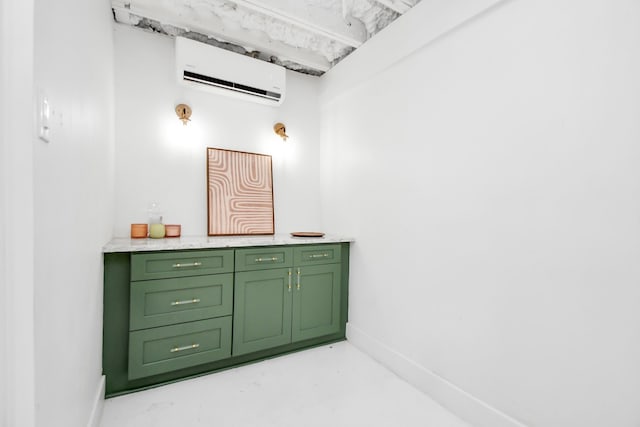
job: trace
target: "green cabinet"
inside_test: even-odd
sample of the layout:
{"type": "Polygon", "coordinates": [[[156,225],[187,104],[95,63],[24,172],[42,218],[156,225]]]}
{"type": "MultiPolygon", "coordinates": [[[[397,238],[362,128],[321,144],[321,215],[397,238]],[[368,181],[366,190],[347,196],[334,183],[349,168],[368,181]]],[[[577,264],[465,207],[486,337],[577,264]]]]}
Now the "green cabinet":
{"type": "MultiPolygon", "coordinates": [[[[318,245],[310,247],[297,247],[293,249],[293,258],[285,268],[274,268],[269,264],[265,270],[255,270],[255,264],[245,267],[253,271],[236,272],[234,298],[233,355],[240,355],[276,346],[332,334],[340,330],[341,271],[340,264],[340,245],[318,245]]],[[[268,250],[263,249],[260,258],[265,259],[279,258],[276,254],[270,254],[268,250]]],[[[242,250],[236,250],[236,256],[245,259],[250,257],[242,250]]]]}
{"type": "Polygon", "coordinates": [[[293,300],[292,315],[292,341],[298,341],[334,333],[340,329],[340,295],[341,281],[339,264],[329,264],[325,265],[305,266],[296,269],[296,283],[293,300]]]}
{"type": "Polygon", "coordinates": [[[233,273],[199,276],[187,278],[160,279],[144,281],[131,281],[130,330],[136,330],[222,316],[228,316],[232,314],[233,291],[233,273]]]}
{"type": "Polygon", "coordinates": [[[348,304],[348,280],[349,242],[246,247],[241,248],[199,249],[104,253],[103,372],[106,377],[106,397],[111,397],[315,346],[345,339],[348,304]]]}
{"type": "Polygon", "coordinates": [[[131,275],[131,281],[178,277],[185,277],[232,272],[234,267],[234,250],[196,250],[194,251],[179,251],[136,253],[132,254],[131,275]]]}
{"type": "Polygon", "coordinates": [[[229,316],[193,322],[184,323],[163,327],[134,331],[129,334],[129,346],[130,350],[128,375],[129,379],[133,379],[155,375],[230,357],[231,329],[231,320],[229,316]]]}
{"type": "Polygon", "coordinates": [[[293,249],[290,247],[260,247],[262,248],[242,249],[235,250],[235,266],[236,271],[242,271],[261,270],[288,267],[292,266],[293,256],[293,249]]]}
{"type": "Polygon", "coordinates": [[[233,250],[206,250],[204,251],[145,253],[136,253],[131,256],[128,380],[155,375],[231,357],[231,343],[233,284],[233,250]]]}
{"type": "Polygon", "coordinates": [[[291,308],[292,304],[291,279],[291,268],[259,271],[241,272],[236,273],[234,296],[234,318],[233,355],[244,354],[284,344],[291,342],[291,308]]]}

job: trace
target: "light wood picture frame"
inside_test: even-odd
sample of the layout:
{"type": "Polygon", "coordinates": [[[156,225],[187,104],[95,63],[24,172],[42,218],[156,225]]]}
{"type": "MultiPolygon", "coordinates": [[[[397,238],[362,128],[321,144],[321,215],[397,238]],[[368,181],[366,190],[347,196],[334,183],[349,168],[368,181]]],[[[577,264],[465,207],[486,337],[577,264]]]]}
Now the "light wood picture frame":
{"type": "Polygon", "coordinates": [[[255,235],[273,235],[275,231],[273,195],[272,158],[268,155],[215,148],[207,148],[207,202],[208,236],[255,235]]]}

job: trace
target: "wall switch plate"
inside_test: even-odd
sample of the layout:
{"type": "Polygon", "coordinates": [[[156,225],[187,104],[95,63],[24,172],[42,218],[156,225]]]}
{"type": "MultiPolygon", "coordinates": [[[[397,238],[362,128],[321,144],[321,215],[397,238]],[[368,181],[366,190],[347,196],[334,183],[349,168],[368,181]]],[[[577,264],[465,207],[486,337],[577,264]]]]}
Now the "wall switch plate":
{"type": "Polygon", "coordinates": [[[45,142],[50,142],[51,124],[51,107],[48,98],[43,94],[39,95],[38,108],[38,134],[39,138],[45,142]]]}

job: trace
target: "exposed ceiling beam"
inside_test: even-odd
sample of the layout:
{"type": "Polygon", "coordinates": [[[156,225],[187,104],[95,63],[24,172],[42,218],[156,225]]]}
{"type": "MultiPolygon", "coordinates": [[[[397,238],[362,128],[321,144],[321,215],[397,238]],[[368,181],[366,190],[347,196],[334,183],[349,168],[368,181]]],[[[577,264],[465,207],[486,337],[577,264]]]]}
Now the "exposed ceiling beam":
{"type": "Polygon", "coordinates": [[[379,3],[390,9],[391,9],[400,14],[404,14],[412,7],[411,3],[400,0],[375,0],[379,3]]]}
{"type": "Polygon", "coordinates": [[[344,20],[341,14],[333,14],[329,9],[316,6],[301,1],[281,0],[229,0],[240,6],[295,26],[299,28],[347,45],[356,48],[366,41],[366,30],[360,20],[353,19],[344,20]]]}
{"type": "Polygon", "coordinates": [[[145,3],[139,1],[134,4],[127,0],[113,0],[112,5],[119,20],[132,15],[134,21],[136,17],[145,17],[167,25],[198,33],[247,48],[255,49],[268,55],[274,56],[283,61],[290,61],[318,71],[325,72],[331,68],[330,62],[323,56],[308,50],[299,49],[281,42],[272,40],[262,32],[256,31],[247,31],[239,27],[228,25],[215,14],[200,15],[196,17],[183,16],[165,8],[161,8],[157,4],[152,8],[147,8],[139,3],[145,3]]]}

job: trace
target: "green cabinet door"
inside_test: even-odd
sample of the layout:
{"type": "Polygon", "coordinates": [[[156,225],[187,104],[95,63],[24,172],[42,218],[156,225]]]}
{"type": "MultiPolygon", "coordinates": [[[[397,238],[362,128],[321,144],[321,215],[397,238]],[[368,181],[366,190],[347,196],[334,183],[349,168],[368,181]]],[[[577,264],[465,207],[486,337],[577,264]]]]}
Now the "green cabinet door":
{"type": "Polygon", "coordinates": [[[233,289],[233,273],[167,279],[161,279],[131,282],[130,301],[130,330],[137,330],[230,315],[232,314],[233,289]]]}
{"type": "Polygon", "coordinates": [[[212,319],[134,331],[129,334],[129,352],[128,379],[130,380],[164,373],[219,360],[229,358],[231,351],[231,315],[212,319]]]}
{"type": "Polygon", "coordinates": [[[287,268],[292,266],[293,250],[289,247],[283,246],[281,247],[267,247],[259,248],[239,249],[235,251],[235,271],[247,271],[271,269],[287,268]]]}
{"type": "Polygon", "coordinates": [[[341,264],[327,264],[294,268],[295,279],[293,297],[292,330],[292,342],[313,338],[338,332],[340,327],[341,264]]]}
{"type": "Polygon", "coordinates": [[[131,254],[131,281],[194,276],[234,272],[234,251],[230,249],[222,250],[216,249],[214,250],[197,250],[135,253],[131,254]]]}
{"type": "Polygon", "coordinates": [[[288,268],[242,272],[236,273],[234,294],[233,337],[233,355],[240,355],[289,343],[291,338],[292,276],[292,269],[288,268]]]}

